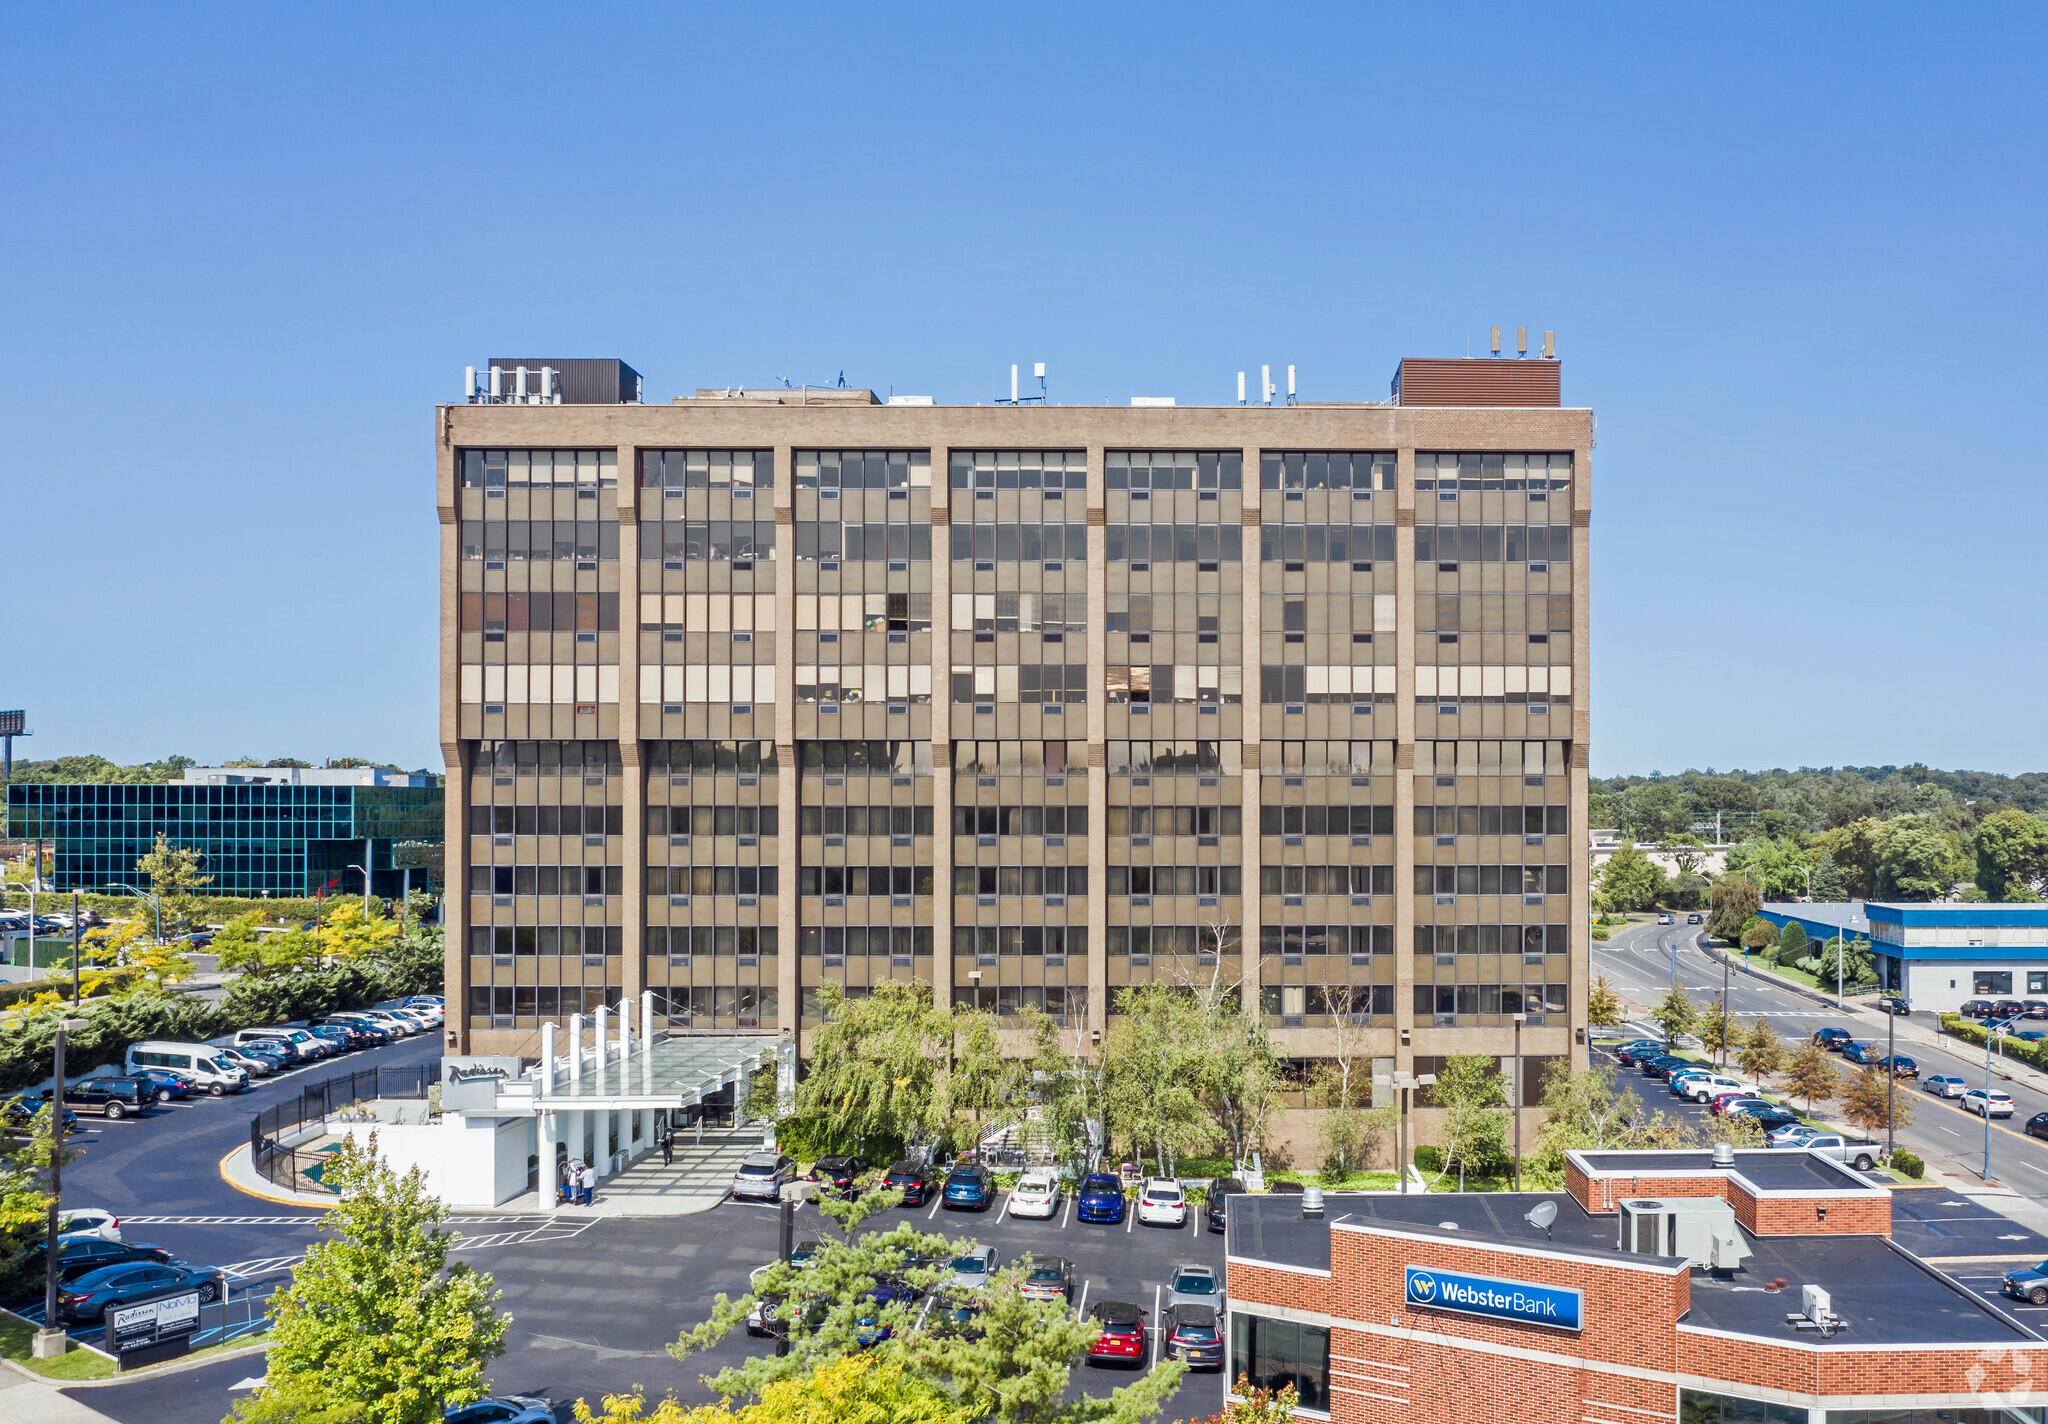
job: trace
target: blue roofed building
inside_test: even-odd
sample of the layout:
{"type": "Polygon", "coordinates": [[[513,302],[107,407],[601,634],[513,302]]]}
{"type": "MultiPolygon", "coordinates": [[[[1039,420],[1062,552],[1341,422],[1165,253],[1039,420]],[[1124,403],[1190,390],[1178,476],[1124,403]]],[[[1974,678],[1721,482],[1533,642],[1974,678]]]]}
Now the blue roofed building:
{"type": "Polygon", "coordinates": [[[2048,998],[2048,904],[1851,902],[1766,904],[1759,915],[1776,926],[1798,921],[1812,938],[1822,941],[1840,934],[1869,940],[1880,986],[1903,991],[1915,1011],[1952,1012],[1972,998],[2048,998]]]}

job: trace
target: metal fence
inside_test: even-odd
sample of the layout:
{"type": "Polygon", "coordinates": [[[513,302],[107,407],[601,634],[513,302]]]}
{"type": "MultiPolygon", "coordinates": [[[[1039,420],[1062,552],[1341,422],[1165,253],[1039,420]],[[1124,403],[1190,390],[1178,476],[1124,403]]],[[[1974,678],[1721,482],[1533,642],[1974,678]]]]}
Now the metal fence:
{"type": "Polygon", "coordinates": [[[321,1120],[350,1105],[382,1098],[425,1099],[438,1071],[436,1065],[369,1068],[306,1086],[296,1098],[283,1101],[259,1113],[251,1122],[251,1156],[256,1169],[268,1182],[294,1190],[334,1191],[321,1180],[327,1154],[284,1146],[278,1139],[308,1122],[321,1120]]]}

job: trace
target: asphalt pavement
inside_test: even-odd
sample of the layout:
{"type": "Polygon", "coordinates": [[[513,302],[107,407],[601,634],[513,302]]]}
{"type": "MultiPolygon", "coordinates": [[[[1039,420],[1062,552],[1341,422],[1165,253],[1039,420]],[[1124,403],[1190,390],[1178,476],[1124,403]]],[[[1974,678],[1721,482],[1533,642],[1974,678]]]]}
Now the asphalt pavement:
{"type": "MultiPolygon", "coordinates": [[[[1856,1037],[1883,1043],[1888,1025],[1883,1014],[1844,1012],[1794,989],[1731,969],[1706,951],[1701,926],[1647,924],[1630,928],[1592,946],[1592,974],[1603,975],[1632,1007],[1632,1017],[1644,1018],[1675,980],[1701,1008],[1721,996],[1726,982],[1730,1014],[1745,1025],[1761,1015],[1783,1039],[1804,1039],[1823,1027],[1843,1027],[1856,1037]]],[[[2048,1206],[2048,1142],[2029,1137],[2021,1128],[2035,1113],[2048,1112],[2048,1093],[2027,1083],[2002,1079],[1993,1071],[1992,1084],[2015,1098],[2015,1116],[1990,1122],[1990,1179],[2027,1202],[2048,1206]]],[[[1897,1131],[1899,1145],[1954,1173],[1984,1179],[1986,1130],[1984,1121],[1952,1103],[1901,1084],[1914,1103],[1912,1120],[1897,1131]]],[[[1985,1061],[1981,1052],[1958,1053],[1948,1048],[1900,1040],[1897,1051],[1917,1061],[1922,1075],[1955,1073],[1975,1086],[1986,1081],[1985,1061]]]]}

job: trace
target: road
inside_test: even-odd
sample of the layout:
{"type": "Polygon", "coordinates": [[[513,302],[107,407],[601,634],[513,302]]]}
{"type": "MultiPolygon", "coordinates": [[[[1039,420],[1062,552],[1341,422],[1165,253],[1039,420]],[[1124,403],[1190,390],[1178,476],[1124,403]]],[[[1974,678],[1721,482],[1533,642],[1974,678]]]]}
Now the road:
{"type": "MultiPolygon", "coordinates": [[[[1722,994],[1725,967],[1706,952],[1699,926],[1636,926],[1592,946],[1592,974],[1604,976],[1642,1019],[1677,978],[1695,1004],[1703,1007],[1722,994]]],[[[1857,1037],[1882,1041],[1886,1026],[1879,1015],[1842,1012],[1792,990],[1736,971],[1727,975],[1730,1013],[1745,1023],[1761,1016],[1785,1039],[1805,1038],[1823,1027],[1843,1027],[1857,1037]]],[[[2015,1099],[2015,1117],[1991,1123],[1991,1178],[2032,1201],[2048,1203],[2048,1144],[2019,1130],[2034,1113],[2048,1112],[2048,1095],[2018,1082],[1993,1081],[2015,1099]]],[[[1984,1121],[1951,1104],[1913,1089],[1913,1120],[1896,1134],[1901,1147],[1980,1176],[1984,1166],[1984,1121]]],[[[1898,1051],[1916,1060],[1923,1074],[1958,1074],[1974,1085],[1984,1080],[1984,1058],[1901,1041],[1898,1051]]],[[[1666,1096],[1645,1099],[1661,1107],[1677,1101],[1666,1096]]]]}

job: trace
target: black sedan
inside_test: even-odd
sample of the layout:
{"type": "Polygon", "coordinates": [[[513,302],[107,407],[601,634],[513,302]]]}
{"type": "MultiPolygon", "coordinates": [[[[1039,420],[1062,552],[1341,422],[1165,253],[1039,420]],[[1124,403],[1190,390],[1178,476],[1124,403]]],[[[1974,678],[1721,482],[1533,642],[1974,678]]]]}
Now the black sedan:
{"type": "Polygon", "coordinates": [[[1672,1072],[1680,1068],[1698,1066],[1690,1060],[1667,1054],[1644,1059],[1641,1064],[1643,1077],[1657,1079],[1667,1079],[1672,1072]]]}
{"type": "Polygon", "coordinates": [[[1216,1310],[1212,1306],[1184,1303],[1168,1308],[1162,1319],[1162,1327],[1166,1330],[1164,1353],[1171,1358],[1182,1360],[1192,1369],[1222,1369],[1224,1365],[1223,1341],[1216,1310]]]}
{"type": "Polygon", "coordinates": [[[2034,1115],[2028,1119],[2024,1125],[2024,1131],[2027,1135],[2039,1138],[2048,1139],[2048,1112],[2042,1112],[2034,1115]]]}
{"type": "Polygon", "coordinates": [[[58,1272],[60,1281],[67,1281],[116,1264],[144,1263],[165,1264],[171,1261],[171,1253],[165,1249],[145,1244],[106,1240],[99,1237],[74,1236],[60,1238],[58,1245],[58,1272]]]}
{"type": "Polygon", "coordinates": [[[866,1170],[866,1164],[859,1157],[851,1155],[830,1155],[818,1158],[808,1176],[808,1180],[819,1183],[821,1190],[840,1195],[851,1195],[859,1175],[866,1170]]]}
{"type": "Polygon", "coordinates": [[[1619,1064],[1626,1067],[1639,1066],[1644,1059],[1663,1055],[1666,1051],[1667,1045],[1660,1041],[1652,1040],[1639,1040],[1614,1049],[1614,1056],[1619,1064]]]}
{"type": "Polygon", "coordinates": [[[902,1192],[902,1206],[921,1206],[927,1202],[940,1185],[940,1175],[926,1164],[903,1160],[890,1167],[883,1180],[882,1187],[902,1192]]]}
{"type": "Polygon", "coordinates": [[[197,1287],[202,1306],[222,1299],[223,1281],[218,1271],[197,1269],[177,1264],[153,1262],[129,1262],[96,1269],[72,1280],[58,1290],[58,1315],[66,1321],[90,1321],[102,1319],[105,1311],[135,1297],[154,1295],[181,1287],[197,1287]]]}

